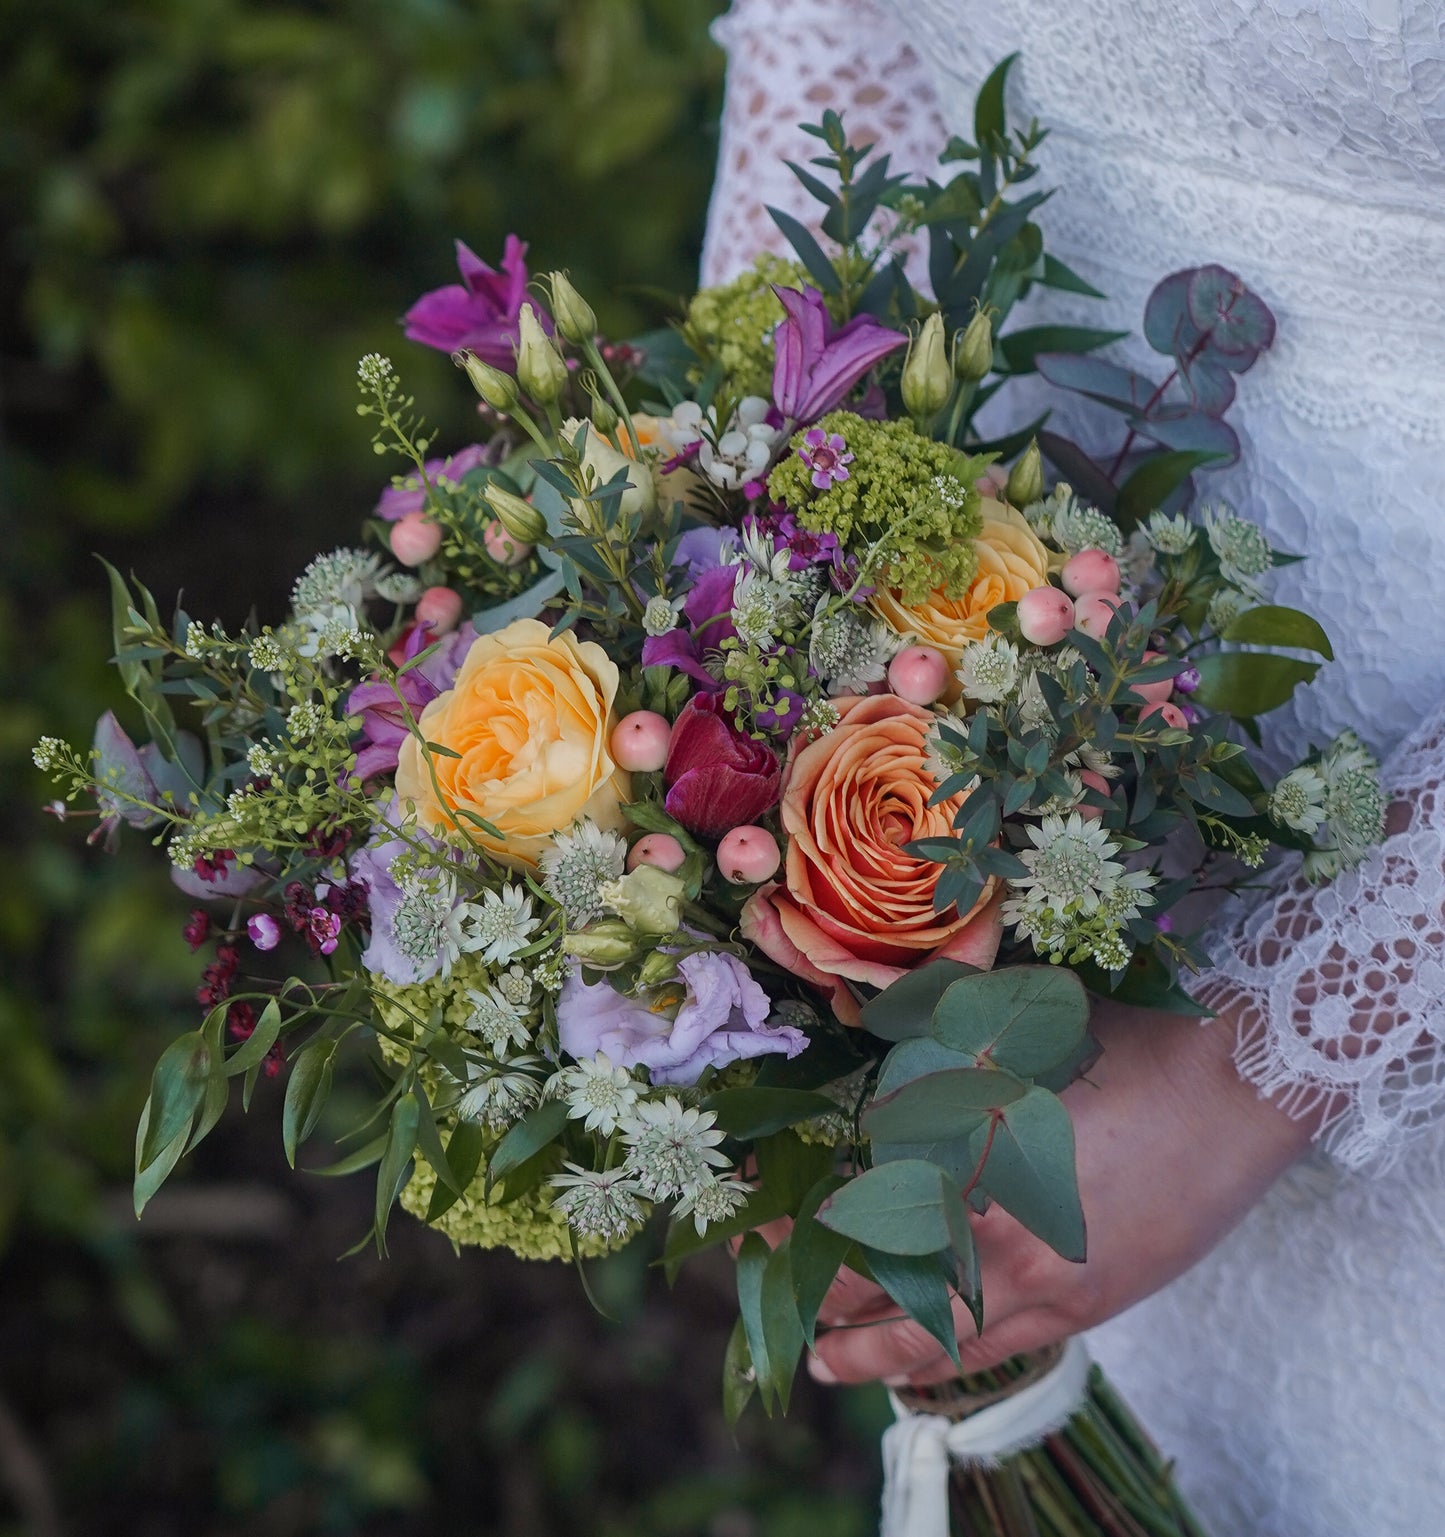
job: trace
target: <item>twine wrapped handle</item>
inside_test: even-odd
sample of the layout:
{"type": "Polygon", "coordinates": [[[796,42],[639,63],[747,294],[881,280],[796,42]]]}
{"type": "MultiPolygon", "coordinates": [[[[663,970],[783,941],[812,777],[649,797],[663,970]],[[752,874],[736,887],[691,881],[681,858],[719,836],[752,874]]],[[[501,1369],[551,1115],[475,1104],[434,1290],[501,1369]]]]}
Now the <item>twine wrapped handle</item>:
{"type": "Polygon", "coordinates": [[[1081,1340],[1072,1339],[1034,1355],[1026,1371],[1004,1387],[973,1393],[959,1380],[929,1388],[912,1388],[889,1393],[898,1419],[883,1436],[884,1485],[880,1537],[949,1537],[948,1491],[950,1464],[993,1466],[1010,1454],[1035,1445],[1062,1427],[1083,1403],[1090,1369],[1089,1355],[1081,1340]]]}

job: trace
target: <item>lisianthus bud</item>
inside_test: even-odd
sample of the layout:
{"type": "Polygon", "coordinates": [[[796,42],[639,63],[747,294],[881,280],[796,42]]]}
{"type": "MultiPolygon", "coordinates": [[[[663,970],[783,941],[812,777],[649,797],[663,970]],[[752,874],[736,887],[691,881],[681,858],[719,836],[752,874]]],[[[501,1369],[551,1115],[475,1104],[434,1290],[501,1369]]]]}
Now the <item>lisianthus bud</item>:
{"type": "Polygon", "coordinates": [[[553,317],[559,332],[569,341],[579,345],[595,337],[597,325],[595,313],[578,292],[564,273],[554,271],[550,276],[553,317]]]}
{"type": "Polygon", "coordinates": [[[522,388],[531,398],[544,407],[553,404],[560,396],[567,380],[566,366],[554,343],[544,330],[532,306],[525,303],[520,308],[518,317],[519,339],[517,350],[517,379],[522,388]]]}
{"type": "Polygon", "coordinates": [[[595,396],[592,401],[591,422],[596,432],[602,434],[611,434],[616,428],[620,418],[609,402],[600,396],[595,396]]]}
{"type": "Polygon", "coordinates": [[[991,322],[986,311],[979,309],[960,338],[955,351],[954,371],[962,381],[972,383],[983,379],[992,367],[993,353],[993,336],[991,322]]]}
{"type": "Polygon", "coordinates": [[[665,982],[670,981],[678,975],[677,957],[662,950],[655,950],[644,958],[638,969],[638,982],[641,987],[648,988],[658,987],[665,982]]]}
{"type": "MultiPolygon", "coordinates": [[[[650,465],[636,462],[616,449],[601,433],[588,430],[582,452],[582,463],[592,470],[597,487],[605,485],[621,471],[625,471],[628,484],[618,503],[619,510],[625,515],[652,513],[657,504],[657,485],[650,465]]],[[[570,440],[582,423],[570,417],[563,425],[563,434],[570,440]]]]}
{"type": "Polygon", "coordinates": [[[1028,447],[1015,464],[1009,474],[1005,492],[1008,503],[1016,507],[1025,507],[1040,499],[1043,493],[1043,475],[1041,455],[1036,440],[1031,440],[1028,447]]]}
{"type": "Polygon", "coordinates": [[[454,363],[463,368],[477,393],[485,403],[504,415],[509,414],[515,409],[518,399],[516,381],[508,374],[485,362],[473,353],[464,349],[452,355],[454,363]]]}
{"type": "Polygon", "coordinates": [[[952,373],[946,356],[942,316],[936,312],[930,315],[909,348],[902,372],[901,391],[905,408],[916,420],[928,420],[946,404],[952,389],[952,373]]]}
{"type": "Polygon", "coordinates": [[[489,481],[483,489],[483,495],[495,517],[513,538],[523,544],[535,545],[548,533],[543,516],[522,498],[502,488],[493,481],[489,481]]]}
{"type": "Polygon", "coordinates": [[[618,879],[603,883],[599,888],[600,897],[635,933],[655,937],[675,933],[681,922],[681,906],[686,886],[682,879],[653,865],[643,864],[618,879]]]}
{"type": "Polygon", "coordinates": [[[631,960],[637,954],[638,946],[634,932],[620,919],[604,919],[590,925],[587,929],[568,933],[563,943],[564,951],[586,965],[604,968],[619,966],[631,960]]]}

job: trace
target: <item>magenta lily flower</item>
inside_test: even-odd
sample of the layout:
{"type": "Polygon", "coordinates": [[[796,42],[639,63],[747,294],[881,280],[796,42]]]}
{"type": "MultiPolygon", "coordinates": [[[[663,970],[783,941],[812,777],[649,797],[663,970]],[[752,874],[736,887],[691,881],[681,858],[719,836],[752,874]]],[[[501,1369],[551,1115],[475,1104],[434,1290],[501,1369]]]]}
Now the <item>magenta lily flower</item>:
{"type": "Polygon", "coordinates": [[[873,316],[861,315],[834,331],[822,294],[816,289],[773,288],[788,315],[775,332],[774,403],[784,416],[799,424],[810,423],[840,404],[846,395],[876,362],[906,343],[905,336],[881,325],[873,316]]]}
{"type": "MultiPolygon", "coordinates": [[[[519,340],[518,313],[524,301],[540,307],[527,293],[526,245],[514,235],[507,235],[500,271],[494,271],[460,240],[456,242],[457,263],[463,282],[438,288],[422,296],[404,316],[407,338],[448,353],[466,348],[492,366],[510,373],[515,370],[515,351],[519,340]]],[[[552,331],[550,317],[538,312],[545,329],[552,331]]]]}

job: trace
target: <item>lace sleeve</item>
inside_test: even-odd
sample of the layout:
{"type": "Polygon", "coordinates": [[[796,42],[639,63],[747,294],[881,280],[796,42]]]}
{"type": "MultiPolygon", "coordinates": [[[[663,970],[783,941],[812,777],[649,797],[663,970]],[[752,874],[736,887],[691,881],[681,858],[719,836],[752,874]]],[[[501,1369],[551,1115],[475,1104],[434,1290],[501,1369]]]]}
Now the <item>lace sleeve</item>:
{"type": "Polygon", "coordinates": [[[815,226],[818,207],[783,163],[787,159],[803,165],[822,148],[797,125],[817,121],[829,107],[842,114],[853,143],[874,143],[893,156],[895,169],[917,173],[932,165],[946,140],[933,84],[895,13],[872,0],[735,0],[729,12],[714,24],[714,36],[729,54],[718,169],[710,207],[702,266],[705,286],[728,280],[764,251],[787,253],[787,243],[765,210],[771,204],[815,226]]]}
{"type": "Polygon", "coordinates": [[[1403,743],[1385,766],[1384,784],[1392,796],[1387,839],[1362,866],[1327,886],[1313,889],[1298,876],[1278,875],[1270,898],[1229,923],[1213,937],[1217,966],[1192,991],[1211,1008],[1233,1014],[1240,1024],[1235,1060],[1242,1075],[1294,1117],[1320,1116],[1317,1141],[1340,1162],[1351,1167],[1387,1168],[1415,1130],[1445,1112],[1445,758],[1445,714],[1442,707],[1403,743]]]}

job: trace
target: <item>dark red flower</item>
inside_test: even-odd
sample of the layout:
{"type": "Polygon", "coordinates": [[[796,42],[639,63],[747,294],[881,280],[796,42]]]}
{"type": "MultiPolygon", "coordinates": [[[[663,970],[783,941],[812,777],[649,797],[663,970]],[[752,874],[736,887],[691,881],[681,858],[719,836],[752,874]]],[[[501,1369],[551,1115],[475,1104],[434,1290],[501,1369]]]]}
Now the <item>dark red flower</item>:
{"type": "Polygon", "coordinates": [[[253,1034],[257,1021],[256,1013],[251,1004],[245,1001],[239,1001],[231,1004],[227,1014],[227,1029],[232,1038],[239,1040],[245,1040],[253,1034]]]}
{"type": "Polygon", "coordinates": [[[208,939],[210,932],[210,918],[205,910],[197,908],[192,910],[182,931],[183,936],[189,947],[193,952],[199,949],[208,939]]]}
{"type": "Polygon", "coordinates": [[[217,947],[216,958],[203,969],[201,983],[196,992],[197,1002],[204,1007],[210,1008],[224,1001],[230,994],[239,961],[239,952],[234,945],[223,944],[217,947]]]}
{"type": "Polygon", "coordinates": [[[209,856],[197,856],[193,864],[194,873],[201,879],[212,884],[225,876],[228,866],[236,861],[236,856],[233,850],[219,850],[209,856]]]}
{"type": "Polygon", "coordinates": [[[753,823],[778,802],[781,773],[778,757],[767,745],[739,732],[723,708],[720,694],[698,694],[688,701],[675,722],[663,775],[667,788],[665,810],[691,832],[704,837],[718,837],[735,827],[753,823]]]}

